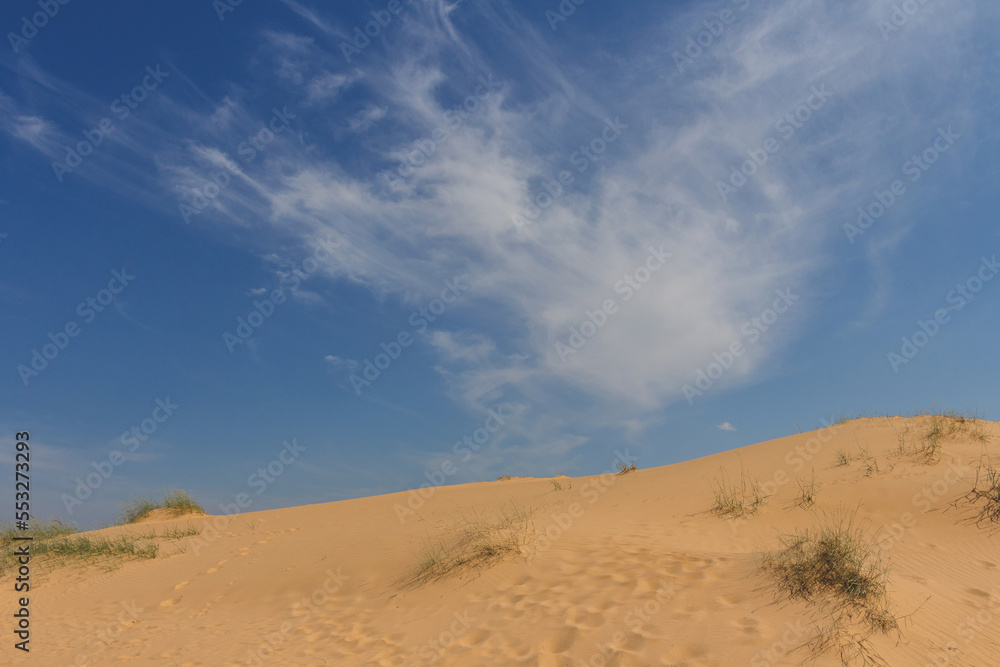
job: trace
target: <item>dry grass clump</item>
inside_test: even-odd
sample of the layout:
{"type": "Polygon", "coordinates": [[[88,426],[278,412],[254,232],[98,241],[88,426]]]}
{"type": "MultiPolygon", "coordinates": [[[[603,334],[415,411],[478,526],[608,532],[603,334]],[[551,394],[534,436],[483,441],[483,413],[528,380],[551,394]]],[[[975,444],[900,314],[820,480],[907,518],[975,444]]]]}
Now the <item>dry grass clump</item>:
{"type": "Polygon", "coordinates": [[[157,501],[147,497],[134,498],[124,503],[116,524],[121,525],[135,523],[143,519],[153,512],[160,509],[173,510],[180,514],[205,514],[204,510],[185,490],[171,490],[165,494],[163,500],[157,501]]]}
{"type": "Polygon", "coordinates": [[[815,498],[817,493],[818,487],[815,480],[815,470],[813,469],[811,478],[807,482],[797,479],[797,484],[799,488],[799,495],[794,504],[796,507],[811,507],[815,502],[815,498]]]}
{"type": "Polygon", "coordinates": [[[637,465],[634,460],[627,464],[622,461],[617,461],[617,475],[623,475],[637,470],[637,465]]]}
{"type": "Polygon", "coordinates": [[[983,503],[976,517],[975,521],[978,526],[1000,524],[1000,470],[994,467],[990,458],[986,455],[980,461],[977,471],[976,480],[973,488],[965,497],[970,503],[975,504],[983,503]]]}
{"type": "Polygon", "coordinates": [[[739,484],[727,480],[725,468],[720,468],[720,476],[713,481],[713,490],[715,503],[711,511],[718,515],[733,518],[752,516],[766,503],[768,497],[763,494],[758,480],[750,477],[741,469],[739,484]]]}
{"type": "Polygon", "coordinates": [[[932,464],[938,462],[942,454],[942,446],[944,441],[961,437],[985,444],[990,438],[983,419],[972,412],[967,414],[949,410],[924,410],[913,416],[922,418],[912,432],[910,423],[902,433],[897,432],[898,445],[896,451],[897,456],[912,455],[923,463],[932,464]],[[909,435],[910,441],[906,442],[909,435]]]}
{"type": "Polygon", "coordinates": [[[770,575],[785,596],[833,606],[840,623],[859,622],[870,633],[876,631],[885,633],[898,626],[889,609],[888,582],[888,565],[882,561],[880,552],[867,537],[864,529],[856,523],[856,514],[837,518],[828,516],[816,527],[781,536],[779,550],[760,554],[759,561],[760,568],[770,575]]]}
{"type": "Polygon", "coordinates": [[[513,504],[501,507],[499,516],[492,521],[475,513],[471,519],[463,518],[449,530],[449,534],[424,550],[420,563],[414,572],[401,582],[404,588],[413,588],[445,578],[473,573],[498,563],[508,557],[519,555],[529,546],[534,534],[531,511],[513,504]]]}

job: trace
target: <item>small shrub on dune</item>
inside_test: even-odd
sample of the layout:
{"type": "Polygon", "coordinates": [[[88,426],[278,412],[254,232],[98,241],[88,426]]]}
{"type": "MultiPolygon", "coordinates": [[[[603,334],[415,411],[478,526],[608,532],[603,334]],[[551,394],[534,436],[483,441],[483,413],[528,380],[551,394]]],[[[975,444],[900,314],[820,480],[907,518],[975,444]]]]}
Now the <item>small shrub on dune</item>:
{"type": "Polygon", "coordinates": [[[992,466],[992,461],[988,457],[980,461],[973,489],[966,496],[966,500],[976,505],[983,503],[975,520],[977,525],[990,524],[1000,524],[1000,470],[992,466]]]}

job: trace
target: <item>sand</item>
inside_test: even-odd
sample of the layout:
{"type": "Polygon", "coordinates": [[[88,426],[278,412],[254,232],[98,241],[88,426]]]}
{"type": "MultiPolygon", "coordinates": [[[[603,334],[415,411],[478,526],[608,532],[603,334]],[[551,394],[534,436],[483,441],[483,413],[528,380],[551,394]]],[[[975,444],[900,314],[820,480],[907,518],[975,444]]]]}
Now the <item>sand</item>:
{"type": "MultiPolygon", "coordinates": [[[[31,656],[12,649],[12,620],[6,612],[0,663],[50,665],[540,665],[842,665],[838,646],[819,652],[809,646],[831,619],[830,605],[781,597],[757,564],[757,552],[778,547],[778,535],[817,523],[825,513],[852,513],[871,531],[890,565],[889,591],[899,630],[868,636],[866,648],[890,665],[1000,665],[1000,533],[971,522],[975,509],[956,502],[970,490],[984,447],[1000,462],[1000,424],[978,423],[990,439],[985,444],[963,432],[943,436],[939,460],[929,464],[916,454],[895,454],[901,432],[911,447],[929,427],[929,417],[860,419],[687,462],[620,475],[505,480],[434,488],[412,514],[400,512],[414,496],[404,493],[224,517],[180,517],[100,532],[199,529],[199,536],[162,540],[158,558],[123,562],[115,569],[63,567],[33,573],[31,656]],[[450,545],[461,522],[488,522],[517,509],[533,513],[525,531],[511,527],[522,546],[499,561],[476,564],[447,576],[411,585],[429,544],[450,545]],[[733,481],[743,472],[761,482],[769,499],[752,517],[734,520],[714,515],[712,484],[722,467],[733,481]],[[815,469],[816,504],[802,507],[797,479],[808,480],[815,469]],[[858,454],[864,447],[871,457],[838,466],[838,450],[858,454]]],[[[5,611],[15,607],[9,575],[0,594],[5,611]]],[[[848,653],[859,631],[848,626],[839,637],[848,653]]]]}

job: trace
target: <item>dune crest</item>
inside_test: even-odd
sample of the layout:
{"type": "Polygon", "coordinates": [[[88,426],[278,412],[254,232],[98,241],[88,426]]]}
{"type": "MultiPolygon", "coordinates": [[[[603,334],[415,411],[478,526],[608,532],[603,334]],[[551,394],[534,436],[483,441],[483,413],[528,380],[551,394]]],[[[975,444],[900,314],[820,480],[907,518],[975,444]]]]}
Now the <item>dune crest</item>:
{"type": "MultiPolygon", "coordinates": [[[[15,664],[262,665],[624,665],[795,665],[800,664],[993,665],[1000,652],[1000,525],[980,520],[989,497],[971,493],[983,481],[985,454],[1000,464],[1000,424],[945,417],[858,419],[678,464],[577,478],[524,478],[440,487],[413,513],[399,513],[409,494],[404,493],[224,517],[148,515],[141,524],[98,530],[93,536],[154,531],[161,548],[157,557],[120,562],[115,569],[39,566],[31,594],[36,631],[30,658],[12,656],[15,664]],[[885,627],[872,627],[858,607],[840,605],[822,585],[807,595],[789,595],[762,563],[803,533],[815,537],[824,517],[852,517],[885,568],[885,627]]],[[[797,556],[776,561],[786,575],[805,561],[797,556]]],[[[10,609],[14,596],[6,571],[0,599],[10,609]]],[[[790,543],[804,554],[831,553],[840,547],[806,547],[790,543]]],[[[881,595],[877,581],[861,592],[881,595]]]]}

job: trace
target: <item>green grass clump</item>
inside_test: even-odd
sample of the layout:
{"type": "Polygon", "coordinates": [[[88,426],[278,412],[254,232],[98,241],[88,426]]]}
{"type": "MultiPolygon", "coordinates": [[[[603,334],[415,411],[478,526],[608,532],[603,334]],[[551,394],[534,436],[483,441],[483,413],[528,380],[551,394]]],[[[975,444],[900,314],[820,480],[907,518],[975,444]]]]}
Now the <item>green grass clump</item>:
{"type": "Polygon", "coordinates": [[[715,479],[713,483],[713,490],[715,502],[711,511],[718,515],[733,518],[752,516],[766,503],[767,498],[761,490],[758,480],[750,478],[742,469],[739,484],[728,481],[724,467],[720,472],[720,477],[715,479]]]}
{"type": "Polygon", "coordinates": [[[121,525],[134,523],[142,519],[155,510],[162,509],[171,509],[185,514],[190,513],[205,514],[203,508],[183,490],[171,490],[165,494],[163,500],[157,501],[147,497],[138,497],[124,503],[116,524],[121,525]]]}
{"type": "Polygon", "coordinates": [[[881,553],[867,538],[865,530],[856,524],[854,515],[838,518],[827,517],[818,527],[802,530],[780,537],[780,549],[760,555],[759,566],[774,579],[780,591],[788,597],[830,603],[840,612],[846,612],[849,618],[862,620],[871,630],[886,632],[896,627],[895,619],[889,611],[888,578],[888,565],[881,560],[881,553]]]}
{"type": "Polygon", "coordinates": [[[78,531],[77,527],[55,520],[29,522],[29,530],[20,531],[7,521],[0,525],[0,577],[16,570],[18,563],[14,552],[17,547],[28,544],[33,563],[46,567],[56,567],[69,564],[84,565],[102,565],[112,570],[122,559],[141,558],[155,558],[158,552],[157,544],[141,546],[134,537],[125,535],[110,538],[75,535],[78,531]],[[33,537],[31,541],[15,541],[14,537],[33,537]]]}
{"type": "Polygon", "coordinates": [[[529,510],[513,504],[501,508],[499,516],[494,521],[475,514],[471,519],[462,518],[445,536],[424,550],[416,570],[401,582],[404,588],[413,588],[442,579],[477,572],[509,557],[521,554],[530,542],[533,535],[532,523],[533,513],[529,510]]]}

